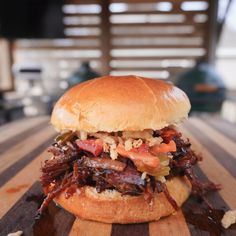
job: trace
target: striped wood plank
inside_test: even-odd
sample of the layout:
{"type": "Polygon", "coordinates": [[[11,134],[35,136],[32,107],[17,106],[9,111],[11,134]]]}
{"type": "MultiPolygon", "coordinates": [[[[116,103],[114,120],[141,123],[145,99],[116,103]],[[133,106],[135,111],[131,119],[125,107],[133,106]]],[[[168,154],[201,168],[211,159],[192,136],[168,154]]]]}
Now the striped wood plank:
{"type": "Polygon", "coordinates": [[[158,235],[161,236],[166,236],[167,234],[167,227],[168,229],[168,235],[171,236],[190,236],[190,232],[188,228],[188,226],[186,222],[183,214],[181,210],[180,210],[173,215],[169,217],[167,217],[156,222],[153,222],[149,223],[149,235],[152,236],[156,236],[158,231],[158,235]]]}
{"type": "MultiPolygon", "coordinates": [[[[10,168],[20,166],[20,169],[12,176],[8,177],[3,185],[0,185],[0,202],[1,206],[0,211],[0,235],[5,235],[10,232],[18,230],[23,230],[25,235],[68,235],[72,236],[83,235],[87,236],[92,235],[110,235],[114,236],[121,235],[130,235],[134,236],[139,235],[159,235],[163,236],[176,235],[204,235],[208,234],[202,230],[195,228],[185,220],[185,204],[183,207],[184,215],[182,211],[178,211],[175,215],[159,220],[161,221],[141,224],[122,225],[116,224],[105,224],[83,220],[76,219],[70,214],[51,203],[49,207],[49,214],[45,220],[35,223],[33,219],[34,214],[38,206],[36,202],[32,201],[28,202],[27,199],[39,195],[42,191],[40,185],[37,181],[40,175],[39,167],[42,161],[49,156],[46,151],[41,150],[41,154],[34,157],[29,158],[27,163],[21,166],[17,160],[10,161],[10,168]]],[[[212,127],[208,125],[202,126],[202,120],[192,118],[187,122],[181,128],[185,136],[190,138],[193,148],[198,152],[202,152],[204,159],[196,170],[201,179],[205,180],[209,179],[222,184],[222,190],[217,193],[212,194],[208,197],[213,202],[216,207],[236,208],[236,193],[235,189],[236,183],[235,176],[231,173],[234,173],[234,166],[222,165],[222,158],[232,161],[229,163],[235,163],[235,159],[227,149],[227,145],[221,145],[216,137],[220,137],[220,141],[225,143],[230,138],[212,127]],[[214,129],[213,135],[206,134],[206,132],[210,133],[214,129]],[[215,154],[214,149],[219,150],[215,154]],[[220,155],[224,152],[224,156],[220,155]]],[[[34,148],[41,145],[46,139],[50,140],[55,133],[51,128],[46,127],[41,131],[35,132],[41,136],[38,140],[32,139],[30,143],[28,137],[23,141],[17,140],[15,146],[19,146],[23,145],[22,150],[28,147],[28,151],[22,152],[20,160],[24,160],[25,156],[29,155],[32,145],[36,144],[34,148]],[[43,132],[48,135],[42,135],[43,132]]],[[[235,235],[235,231],[230,230],[224,235],[235,235]]],[[[7,158],[12,159],[15,152],[10,150],[11,154],[7,158]]],[[[0,158],[0,167],[3,160],[5,163],[5,158],[0,158]]],[[[6,172],[0,172],[0,178],[2,173],[6,177],[6,172]]],[[[236,140],[230,140],[231,146],[236,140]]],[[[24,132],[30,127],[21,130],[24,132]]],[[[20,151],[20,147],[16,150],[20,151]]]]}
{"type": "Polygon", "coordinates": [[[236,186],[236,179],[219,163],[213,155],[209,152],[205,146],[196,139],[194,135],[189,132],[186,128],[180,128],[182,129],[185,136],[185,137],[189,137],[191,141],[193,149],[197,151],[202,153],[204,157],[204,159],[200,164],[199,162],[199,166],[208,179],[214,182],[221,184],[222,188],[219,192],[222,197],[225,201],[230,207],[230,208],[235,209],[236,207],[236,191],[232,191],[232,186],[236,186]]]}
{"type": "Polygon", "coordinates": [[[0,218],[14,205],[16,201],[18,201],[27,190],[33,183],[39,179],[40,175],[40,168],[41,164],[48,156],[47,152],[43,151],[37,158],[30,163],[23,169],[19,172],[11,179],[4,185],[0,188],[0,206],[1,204],[0,211],[0,218]]]}
{"type": "Polygon", "coordinates": [[[139,224],[130,224],[126,225],[116,224],[112,224],[112,227],[111,236],[120,236],[120,235],[124,236],[128,236],[132,235],[133,236],[137,236],[141,235],[144,236],[148,236],[149,234],[149,224],[147,223],[143,223],[139,224]]]}
{"type": "MultiPolygon", "coordinates": [[[[213,141],[230,155],[234,158],[236,159],[236,142],[233,140],[227,137],[204,122],[199,119],[195,118],[192,118],[190,121],[191,124],[195,126],[201,131],[210,139],[213,141]],[[227,143],[227,148],[226,146],[227,143]]],[[[234,132],[234,130],[230,131],[233,132],[234,132]]],[[[235,131],[236,133],[236,128],[235,131]]]]}
{"type": "Polygon", "coordinates": [[[5,152],[12,148],[15,144],[25,139],[25,137],[26,137],[30,136],[39,131],[47,126],[47,121],[43,121],[39,123],[36,126],[30,127],[26,129],[20,133],[19,134],[15,134],[13,137],[6,139],[2,142],[0,144],[0,155],[5,152]]]}
{"type": "Polygon", "coordinates": [[[37,126],[39,123],[44,122],[49,122],[48,117],[36,117],[38,118],[34,118],[22,119],[16,122],[13,122],[0,127],[0,134],[1,132],[0,139],[0,144],[1,146],[2,142],[15,136],[22,133],[24,131],[33,127],[37,126]]]}
{"type": "Polygon", "coordinates": [[[48,208],[48,213],[44,217],[37,221],[34,219],[35,215],[40,203],[39,199],[43,199],[42,189],[41,184],[37,181],[31,186],[29,188],[24,194],[14,205],[2,218],[0,222],[0,235],[6,235],[10,232],[15,232],[21,229],[24,233],[24,236],[29,236],[33,235],[38,236],[54,236],[52,235],[63,236],[68,235],[68,234],[75,219],[71,214],[51,203],[48,208]]]}
{"type": "Polygon", "coordinates": [[[0,158],[1,160],[0,173],[6,169],[27,154],[38,146],[40,142],[42,142],[48,138],[48,136],[52,136],[55,132],[51,127],[46,126],[45,128],[40,130],[39,132],[29,136],[24,139],[20,142],[16,144],[13,144],[11,149],[7,150],[3,155],[2,153],[0,158]]]}
{"type": "Polygon", "coordinates": [[[101,223],[97,222],[84,220],[77,218],[74,222],[70,231],[69,236],[81,236],[79,235],[88,236],[92,235],[101,236],[107,236],[111,235],[111,233],[112,225],[110,224],[101,223]]]}
{"type": "Polygon", "coordinates": [[[216,130],[222,133],[227,137],[236,142],[236,124],[225,120],[222,120],[220,117],[216,116],[212,119],[209,117],[204,117],[206,116],[202,117],[201,116],[201,121],[202,120],[206,123],[212,127],[216,130]]]}

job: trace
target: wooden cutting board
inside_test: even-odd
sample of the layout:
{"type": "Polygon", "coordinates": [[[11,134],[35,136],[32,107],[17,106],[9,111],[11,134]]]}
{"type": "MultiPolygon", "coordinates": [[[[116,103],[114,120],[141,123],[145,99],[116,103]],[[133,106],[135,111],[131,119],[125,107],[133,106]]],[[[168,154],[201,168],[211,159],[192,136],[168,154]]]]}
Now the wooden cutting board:
{"type": "MultiPolygon", "coordinates": [[[[25,235],[53,235],[88,236],[92,235],[101,236],[124,236],[148,236],[160,235],[167,236],[172,235],[176,236],[195,235],[236,235],[236,227],[234,226],[227,230],[221,229],[211,221],[208,221],[209,212],[203,212],[202,203],[198,203],[196,199],[190,198],[176,214],[156,222],[137,224],[124,225],[114,224],[105,224],[78,219],[69,213],[51,203],[49,207],[48,212],[41,220],[35,221],[34,216],[39,205],[43,198],[42,190],[38,179],[40,175],[39,169],[42,161],[49,157],[45,150],[52,142],[55,132],[48,124],[48,117],[39,117],[37,118],[24,120],[0,127],[0,219],[0,235],[6,236],[9,232],[23,231],[25,235]]],[[[181,128],[186,137],[189,137],[195,150],[202,153],[204,159],[195,170],[200,179],[205,180],[211,180],[222,185],[222,190],[210,194],[207,198],[217,210],[217,214],[221,215],[221,210],[236,209],[236,126],[215,117],[213,118],[190,118],[181,128]]]]}

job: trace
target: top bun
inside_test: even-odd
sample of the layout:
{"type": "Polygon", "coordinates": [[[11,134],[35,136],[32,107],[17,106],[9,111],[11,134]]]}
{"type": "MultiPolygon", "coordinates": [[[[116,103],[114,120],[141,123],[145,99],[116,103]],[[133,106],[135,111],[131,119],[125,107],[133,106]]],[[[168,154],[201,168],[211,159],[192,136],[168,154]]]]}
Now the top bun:
{"type": "Polygon", "coordinates": [[[97,132],[100,131],[112,132],[121,131],[141,131],[145,129],[157,130],[169,125],[178,123],[185,118],[186,118],[190,109],[190,103],[187,96],[183,91],[169,83],[159,80],[150,79],[132,75],[125,76],[105,76],[84,82],[73,87],[64,94],[55,105],[51,118],[51,122],[58,131],[70,130],[75,131],[97,132]]]}

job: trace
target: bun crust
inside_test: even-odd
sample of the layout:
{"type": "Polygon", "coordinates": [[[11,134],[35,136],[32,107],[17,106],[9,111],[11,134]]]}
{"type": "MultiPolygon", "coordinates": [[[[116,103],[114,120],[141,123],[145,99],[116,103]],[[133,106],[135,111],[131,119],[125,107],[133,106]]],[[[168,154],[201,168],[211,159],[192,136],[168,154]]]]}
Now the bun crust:
{"type": "MultiPolygon", "coordinates": [[[[144,222],[158,220],[162,217],[167,216],[176,212],[163,193],[155,194],[152,207],[147,203],[143,196],[121,196],[121,194],[113,190],[107,190],[101,193],[96,192],[95,188],[89,187],[78,188],[71,198],[66,199],[64,192],[63,192],[53,200],[68,211],[77,216],[85,219],[108,223],[119,223],[123,224],[144,222]]],[[[191,185],[185,177],[180,178],[176,177],[166,183],[168,189],[170,194],[175,200],[179,207],[187,199],[191,191],[191,185]]]]}
{"type": "Polygon", "coordinates": [[[75,86],[66,92],[55,105],[51,118],[51,122],[58,131],[69,130],[75,131],[80,130],[90,132],[107,131],[105,132],[126,131],[141,131],[145,129],[150,129],[157,130],[169,125],[178,123],[185,118],[186,118],[190,109],[190,104],[186,95],[183,91],[169,83],[159,80],[150,79],[131,75],[126,76],[106,76],[85,82],[75,86]]]}

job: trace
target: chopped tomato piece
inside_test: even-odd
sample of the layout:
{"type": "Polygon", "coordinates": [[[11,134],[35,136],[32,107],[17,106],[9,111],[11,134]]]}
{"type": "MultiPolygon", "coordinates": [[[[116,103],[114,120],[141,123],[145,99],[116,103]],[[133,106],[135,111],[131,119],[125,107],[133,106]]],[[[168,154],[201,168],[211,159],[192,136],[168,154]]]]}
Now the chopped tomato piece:
{"type": "Polygon", "coordinates": [[[102,153],[103,149],[103,141],[100,139],[91,139],[87,140],[76,140],[76,143],[78,147],[82,150],[92,153],[94,156],[98,156],[102,153]]]}
{"type": "MultiPolygon", "coordinates": [[[[148,152],[149,148],[150,147],[146,144],[144,143],[140,145],[137,149],[136,151],[134,147],[134,151],[143,152],[148,152]]],[[[132,149],[131,148],[131,150],[132,150],[132,149]]]]}
{"type": "Polygon", "coordinates": [[[149,172],[154,169],[158,168],[160,166],[160,162],[158,157],[154,156],[148,152],[146,151],[139,151],[139,149],[134,148],[129,151],[125,150],[124,146],[120,144],[119,144],[116,149],[118,153],[119,154],[124,157],[126,157],[132,160],[136,166],[138,170],[143,171],[149,172]]]}
{"type": "Polygon", "coordinates": [[[150,152],[155,155],[159,154],[160,153],[175,152],[176,150],[176,145],[174,141],[172,139],[168,144],[164,143],[159,144],[154,146],[150,149],[150,152]]]}

